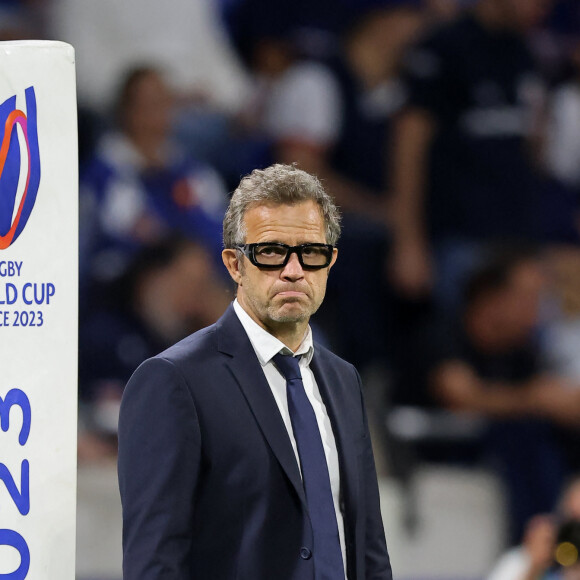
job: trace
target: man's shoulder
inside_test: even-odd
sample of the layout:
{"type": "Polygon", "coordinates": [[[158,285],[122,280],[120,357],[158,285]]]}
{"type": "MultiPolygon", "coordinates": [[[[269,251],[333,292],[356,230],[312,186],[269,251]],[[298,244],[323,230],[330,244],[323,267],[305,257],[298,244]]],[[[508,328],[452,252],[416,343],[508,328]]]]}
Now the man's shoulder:
{"type": "Polygon", "coordinates": [[[215,353],[217,344],[216,331],[217,324],[214,324],[197,331],[174,344],[154,357],[152,358],[164,359],[177,364],[184,362],[186,360],[205,360],[210,353],[215,353]]]}

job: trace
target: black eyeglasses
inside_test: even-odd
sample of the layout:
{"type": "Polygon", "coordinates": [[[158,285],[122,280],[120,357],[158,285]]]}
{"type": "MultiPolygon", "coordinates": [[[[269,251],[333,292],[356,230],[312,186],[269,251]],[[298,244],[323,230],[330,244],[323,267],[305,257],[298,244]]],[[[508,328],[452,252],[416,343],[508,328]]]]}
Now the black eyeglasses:
{"type": "Polygon", "coordinates": [[[255,243],[235,246],[236,248],[243,252],[254,265],[263,269],[278,269],[286,266],[292,253],[296,253],[301,266],[304,270],[316,270],[329,266],[332,259],[332,255],[334,246],[329,244],[315,243],[307,243],[295,246],[290,246],[286,244],[274,242],[268,243],[255,243]]]}

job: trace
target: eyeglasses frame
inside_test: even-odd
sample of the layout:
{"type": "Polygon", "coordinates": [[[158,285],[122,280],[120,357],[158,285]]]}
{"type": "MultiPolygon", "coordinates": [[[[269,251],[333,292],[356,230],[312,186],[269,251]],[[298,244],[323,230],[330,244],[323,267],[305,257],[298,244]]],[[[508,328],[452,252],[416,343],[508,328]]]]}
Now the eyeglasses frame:
{"type": "Polygon", "coordinates": [[[264,242],[260,243],[255,243],[240,245],[236,245],[235,248],[242,252],[248,258],[252,264],[260,269],[273,270],[285,268],[289,261],[291,254],[295,253],[303,270],[319,270],[328,267],[332,260],[333,250],[336,247],[330,244],[316,243],[306,243],[294,246],[290,246],[286,244],[278,242],[264,242]],[[287,250],[286,256],[281,264],[277,264],[265,265],[260,263],[256,260],[255,253],[256,248],[261,246],[274,246],[284,248],[287,250]],[[303,260],[302,254],[302,250],[309,247],[326,248],[329,252],[327,260],[325,264],[318,266],[306,265],[303,260]]]}

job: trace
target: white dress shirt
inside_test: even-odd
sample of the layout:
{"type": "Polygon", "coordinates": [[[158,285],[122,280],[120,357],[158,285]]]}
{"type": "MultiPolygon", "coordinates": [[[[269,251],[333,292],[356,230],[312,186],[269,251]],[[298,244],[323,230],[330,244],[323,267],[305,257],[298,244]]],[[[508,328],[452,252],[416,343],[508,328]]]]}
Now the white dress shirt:
{"type": "Polygon", "coordinates": [[[236,299],[233,304],[234,309],[248,336],[263,370],[280,412],[294,450],[299,469],[300,465],[298,450],[291,423],[286,392],[286,380],[276,367],[272,359],[278,353],[300,356],[300,368],[305,391],[314,411],[320,433],[327,462],[334,505],[338,526],[341,549],[345,572],[346,570],[346,558],[344,524],[343,517],[339,507],[340,485],[339,465],[337,448],[329,417],[314,376],[309,366],[314,352],[312,333],[310,327],[298,349],[294,353],[280,341],[256,323],[242,307],[236,299]]]}

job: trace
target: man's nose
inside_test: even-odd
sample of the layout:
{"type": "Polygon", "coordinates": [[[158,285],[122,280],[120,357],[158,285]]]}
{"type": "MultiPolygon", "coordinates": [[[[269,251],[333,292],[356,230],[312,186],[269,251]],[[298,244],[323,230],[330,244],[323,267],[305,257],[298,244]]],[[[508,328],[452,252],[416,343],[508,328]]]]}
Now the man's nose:
{"type": "Polygon", "coordinates": [[[289,258],[288,262],[283,269],[281,274],[283,278],[293,280],[301,279],[304,275],[304,271],[301,265],[296,253],[292,253],[289,258]]]}

